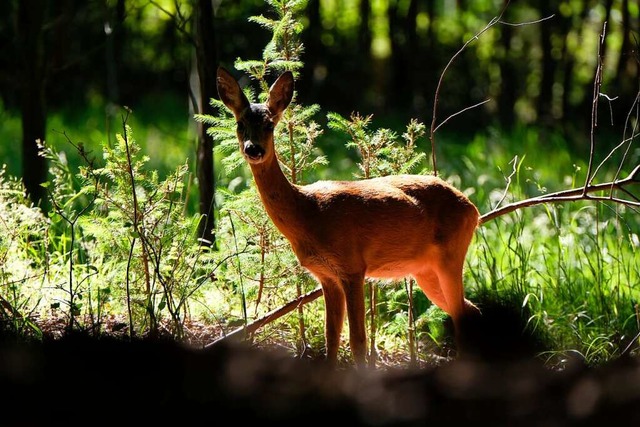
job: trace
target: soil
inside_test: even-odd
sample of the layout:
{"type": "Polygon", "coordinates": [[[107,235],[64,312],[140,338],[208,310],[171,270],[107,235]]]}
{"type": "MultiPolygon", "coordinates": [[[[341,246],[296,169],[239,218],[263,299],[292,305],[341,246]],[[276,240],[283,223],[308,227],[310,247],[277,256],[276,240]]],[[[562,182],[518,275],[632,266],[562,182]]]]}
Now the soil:
{"type": "Polygon", "coordinates": [[[357,368],[347,363],[329,367],[319,355],[299,359],[273,345],[253,346],[224,340],[205,348],[221,331],[198,324],[187,324],[187,341],[181,344],[163,337],[127,339],[121,331],[127,327],[114,318],[102,327],[111,333],[96,338],[85,333],[64,334],[64,322],[50,322],[44,340],[32,341],[18,340],[9,335],[0,336],[0,399],[3,409],[0,419],[1,426],[41,426],[57,421],[70,425],[94,425],[141,422],[145,425],[174,422],[180,424],[234,422],[284,426],[336,422],[351,426],[423,426],[431,423],[470,422],[494,426],[549,426],[640,425],[640,359],[632,353],[601,366],[589,367],[577,360],[565,359],[561,365],[551,366],[538,358],[540,342],[533,337],[523,337],[506,317],[488,315],[468,326],[466,349],[449,358],[437,357],[437,363],[409,367],[404,356],[399,356],[395,365],[388,360],[378,369],[357,368]]]}

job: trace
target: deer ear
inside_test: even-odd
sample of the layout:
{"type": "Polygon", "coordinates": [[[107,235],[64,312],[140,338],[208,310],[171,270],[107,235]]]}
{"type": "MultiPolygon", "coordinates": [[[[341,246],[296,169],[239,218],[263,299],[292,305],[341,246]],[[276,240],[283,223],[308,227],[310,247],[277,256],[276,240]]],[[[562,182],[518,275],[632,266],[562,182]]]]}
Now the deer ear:
{"type": "Polygon", "coordinates": [[[249,105],[249,102],[245,95],[242,91],[237,81],[227,70],[222,67],[218,67],[216,80],[218,93],[219,97],[223,102],[233,113],[238,118],[249,105]]]}
{"type": "Polygon", "coordinates": [[[269,97],[266,104],[268,108],[273,115],[280,115],[286,108],[292,100],[294,88],[294,83],[293,74],[289,71],[287,71],[279,76],[270,88],[269,97]]]}

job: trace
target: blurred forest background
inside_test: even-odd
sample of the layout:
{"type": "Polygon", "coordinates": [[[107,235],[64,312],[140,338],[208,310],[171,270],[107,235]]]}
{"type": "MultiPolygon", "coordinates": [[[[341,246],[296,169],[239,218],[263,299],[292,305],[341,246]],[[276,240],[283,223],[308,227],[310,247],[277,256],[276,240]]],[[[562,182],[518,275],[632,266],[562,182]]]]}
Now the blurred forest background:
{"type": "MultiPolygon", "coordinates": [[[[108,140],[120,126],[123,105],[130,107],[140,122],[153,164],[163,170],[162,158],[184,154],[195,162],[198,133],[192,115],[199,110],[207,112],[207,97],[215,97],[214,67],[222,65],[232,70],[235,59],[259,58],[269,36],[261,27],[246,18],[269,13],[263,0],[216,0],[212,1],[134,0],[14,0],[6,2],[0,21],[0,117],[2,121],[0,158],[12,175],[25,176],[25,185],[37,201],[43,196],[38,184],[46,179],[46,167],[35,146],[36,138],[64,145],[66,137],[60,133],[79,130],[88,147],[108,140]]],[[[524,125],[561,132],[570,145],[578,149],[588,145],[594,79],[596,71],[599,35],[607,21],[602,57],[604,61],[602,92],[614,101],[600,111],[598,132],[621,135],[625,117],[636,94],[640,77],[638,51],[639,2],[634,0],[513,1],[498,24],[469,46],[448,71],[439,100],[440,119],[482,101],[490,101],[450,121],[445,131],[468,136],[496,125],[505,130],[524,125]],[[520,25],[543,19],[536,24],[520,25]]],[[[373,115],[380,123],[392,128],[412,117],[430,123],[435,89],[445,65],[461,46],[495,17],[505,4],[503,0],[310,0],[301,18],[304,68],[297,82],[300,103],[317,103],[325,110],[347,115],[354,111],[373,115]]],[[[219,175],[212,164],[204,172],[219,175]]]]}

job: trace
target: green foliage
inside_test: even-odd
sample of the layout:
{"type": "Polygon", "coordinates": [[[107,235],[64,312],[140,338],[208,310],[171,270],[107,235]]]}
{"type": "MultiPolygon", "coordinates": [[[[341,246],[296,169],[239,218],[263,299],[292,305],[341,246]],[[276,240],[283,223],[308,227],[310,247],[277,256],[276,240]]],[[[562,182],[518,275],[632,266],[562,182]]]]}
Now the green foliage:
{"type": "Polygon", "coordinates": [[[0,317],[19,329],[31,313],[65,318],[66,330],[82,329],[101,334],[108,319],[115,316],[129,326],[128,334],[159,334],[161,327],[177,338],[183,337],[185,321],[190,317],[193,305],[201,295],[201,288],[209,283],[216,266],[213,254],[196,242],[195,238],[199,217],[185,216],[187,165],[180,166],[165,179],[159,180],[157,171],[146,170],[147,158],[142,155],[129,126],[124,123],[124,133],[117,136],[114,147],[104,146],[102,166],[88,156],[82,145],[69,141],[86,161],[86,165],[74,173],[68,166],[65,155],[46,145],[42,147],[42,155],[48,159],[52,178],[47,186],[52,208],[49,220],[35,214],[40,210],[27,207],[24,191],[12,180],[0,182],[3,191],[0,207],[8,213],[3,216],[3,225],[12,232],[2,233],[11,240],[2,240],[2,310],[0,317]]]}
{"type": "Polygon", "coordinates": [[[360,161],[357,165],[360,171],[360,175],[356,175],[356,178],[369,178],[391,174],[424,173],[417,170],[425,160],[427,153],[415,151],[417,141],[425,135],[425,125],[415,119],[411,120],[402,136],[405,144],[401,144],[396,133],[389,129],[381,128],[370,132],[369,127],[372,117],[371,115],[364,117],[354,112],[348,120],[336,113],[327,114],[328,126],[332,129],[345,133],[351,138],[345,145],[358,151],[360,161]]]}
{"type": "MultiPolygon", "coordinates": [[[[640,278],[637,257],[640,231],[636,210],[622,205],[582,201],[569,203],[543,205],[517,211],[480,226],[467,258],[466,282],[473,295],[496,299],[509,295],[530,312],[529,327],[533,330],[540,330],[552,337],[554,350],[544,356],[557,362],[569,353],[581,355],[587,363],[597,364],[618,356],[633,342],[638,330],[638,305],[640,290],[635,286],[640,278]]],[[[581,172],[585,169],[571,162],[580,163],[566,156],[568,144],[554,140],[554,162],[544,162],[539,147],[539,138],[529,130],[530,138],[516,131],[513,136],[498,138],[499,144],[490,158],[478,155],[493,144],[492,137],[478,136],[478,147],[485,147],[476,153],[472,142],[469,152],[469,167],[486,173],[478,175],[477,184],[469,185],[478,190],[473,196],[481,211],[487,212],[498,205],[557,190],[582,184],[581,172]],[[503,153],[520,153],[502,173],[499,164],[508,162],[503,153]],[[495,190],[484,192],[484,186],[495,190]]]]}
{"type": "Polygon", "coordinates": [[[205,265],[200,265],[201,258],[206,256],[204,248],[198,248],[193,242],[198,218],[184,217],[185,192],[188,169],[186,164],[180,166],[164,180],[159,181],[157,172],[145,170],[146,157],[142,156],[129,127],[125,126],[124,135],[117,135],[117,142],[113,148],[104,147],[105,166],[94,171],[99,193],[96,202],[96,211],[104,214],[82,222],[88,240],[95,242],[99,252],[103,253],[110,249],[113,253],[109,262],[112,270],[124,272],[127,293],[126,297],[131,315],[146,319],[152,332],[156,332],[163,313],[169,314],[176,337],[182,337],[182,326],[187,308],[187,300],[196,293],[206,277],[205,265]]]}
{"type": "MultiPolygon", "coordinates": [[[[303,25],[296,17],[304,11],[308,0],[267,0],[266,2],[277,15],[277,19],[270,19],[263,16],[253,16],[249,18],[249,22],[257,23],[266,29],[272,34],[272,38],[263,51],[263,60],[268,65],[264,67],[263,71],[270,67],[278,72],[282,72],[288,70],[295,71],[302,67],[302,63],[299,59],[303,51],[303,44],[298,40],[303,29],[303,25]]],[[[253,69],[253,67],[242,68],[245,66],[242,61],[238,61],[235,66],[241,70],[246,70],[253,69]]]]}
{"type": "Polygon", "coordinates": [[[18,335],[39,335],[39,330],[34,321],[32,315],[37,312],[45,282],[47,251],[47,234],[50,224],[38,208],[32,206],[26,197],[24,187],[20,181],[7,176],[4,167],[0,171],[0,330],[13,332],[18,335]],[[24,283],[32,283],[37,292],[27,292],[24,288],[24,283]]]}
{"type": "Polygon", "coordinates": [[[303,64],[299,58],[303,51],[303,46],[299,38],[303,28],[299,21],[297,16],[304,8],[307,0],[266,0],[278,19],[270,19],[263,16],[253,16],[249,18],[249,22],[254,22],[271,32],[272,38],[263,51],[262,60],[243,60],[239,57],[235,62],[235,68],[246,73],[260,85],[259,101],[264,102],[268,94],[269,86],[267,80],[268,75],[278,75],[285,71],[292,71],[296,77],[303,64]]]}

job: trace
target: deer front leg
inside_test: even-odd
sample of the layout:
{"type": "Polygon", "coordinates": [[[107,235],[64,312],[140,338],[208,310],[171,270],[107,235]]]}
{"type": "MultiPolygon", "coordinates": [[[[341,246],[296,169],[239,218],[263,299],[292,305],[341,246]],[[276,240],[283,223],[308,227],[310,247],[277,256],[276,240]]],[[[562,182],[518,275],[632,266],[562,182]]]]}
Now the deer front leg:
{"type": "Polygon", "coordinates": [[[347,313],[349,325],[350,346],[353,357],[358,367],[364,367],[366,363],[367,344],[366,339],[365,311],[364,290],[364,275],[358,275],[349,278],[343,281],[343,287],[346,298],[347,313]]]}
{"type": "Polygon", "coordinates": [[[337,281],[330,279],[322,279],[321,283],[323,290],[325,305],[325,332],[326,358],[329,363],[334,364],[337,362],[337,357],[340,344],[340,339],[344,321],[345,309],[345,294],[341,286],[337,281]]]}

